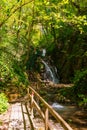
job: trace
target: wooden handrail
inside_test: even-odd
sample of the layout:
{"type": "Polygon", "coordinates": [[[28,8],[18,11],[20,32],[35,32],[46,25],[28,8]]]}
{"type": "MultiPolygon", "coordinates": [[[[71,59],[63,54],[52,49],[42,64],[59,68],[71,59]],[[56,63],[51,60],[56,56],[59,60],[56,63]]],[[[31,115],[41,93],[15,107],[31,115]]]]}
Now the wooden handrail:
{"type": "MultiPolygon", "coordinates": [[[[48,113],[49,111],[52,115],[57,121],[58,122],[60,123],[65,130],[73,130],[68,124],[67,122],[63,120],[63,119],[50,105],[36,92],[33,88],[29,86],[28,89],[28,93],[30,98],[31,96],[30,100],[31,99],[31,105],[33,102],[34,107],[36,107],[38,111],[44,120],[45,122],[45,130],[48,130],[49,123],[48,118],[48,113]],[[46,108],[45,116],[38,105],[35,101],[36,100],[32,99],[32,96],[34,99],[34,95],[36,98],[37,96],[39,100],[43,103],[46,108]],[[31,91],[31,95],[30,93],[31,91]]],[[[32,108],[32,112],[33,110],[33,106],[31,106],[32,108]]]]}

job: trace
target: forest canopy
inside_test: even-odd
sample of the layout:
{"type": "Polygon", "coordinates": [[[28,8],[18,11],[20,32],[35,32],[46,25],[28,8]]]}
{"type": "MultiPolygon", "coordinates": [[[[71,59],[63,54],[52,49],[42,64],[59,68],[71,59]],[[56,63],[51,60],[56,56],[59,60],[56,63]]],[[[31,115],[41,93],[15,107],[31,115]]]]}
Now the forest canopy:
{"type": "MultiPolygon", "coordinates": [[[[39,47],[40,48],[46,48],[47,52],[47,55],[51,57],[54,62],[55,66],[57,67],[60,78],[60,81],[66,83],[72,82],[73,79],[75,84],[76,82],[76,86],[80,86],[79,85],[78,83],[82,83],[80,87],[85,89],[86,90],[87,65],[87,0],[0,0],[0,89],[10,86],[11,83],[14,86],[21,86],[21,84],[27,86],[28,82],[28,77],[26,73],[26,65],[28,64],[29,58],[32,53],[32,47],[35,48],[39,47]]],[[[77,92],[77,87],[75,87],[77,92]]]]}

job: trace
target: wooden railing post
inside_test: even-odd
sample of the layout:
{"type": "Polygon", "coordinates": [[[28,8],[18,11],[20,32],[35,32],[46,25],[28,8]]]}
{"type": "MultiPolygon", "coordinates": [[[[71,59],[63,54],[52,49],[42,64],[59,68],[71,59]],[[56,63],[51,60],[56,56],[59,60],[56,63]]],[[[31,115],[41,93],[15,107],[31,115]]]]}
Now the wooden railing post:
{"type": "Polygon", "coordinates": [[[34,93],[32,91],[31,98],[31,118],[33,119],[34,118],[33,107],[34,95],[34,93]]]}
{"type": "MultiPolygon", "coordinates": [[[[30,93],[30,89],[28,87],[27,89],[28,97],[30,93]]],[[[30,102],[28,100],[27,105],[29,108],[30,106],[30,102]]]]}
{"type": "Polygon", "coordinates": [[[45,130],[48,130],[48,116],[49,118],[48,113],[48,108],[46,108],[45,115],[45,130]]]}

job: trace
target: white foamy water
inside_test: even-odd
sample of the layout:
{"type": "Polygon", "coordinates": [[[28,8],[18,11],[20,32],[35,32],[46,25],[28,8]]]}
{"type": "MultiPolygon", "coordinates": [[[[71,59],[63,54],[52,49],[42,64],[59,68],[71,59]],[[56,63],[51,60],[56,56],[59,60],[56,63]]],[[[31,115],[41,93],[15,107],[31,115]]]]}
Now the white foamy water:
{"type": "Polygon", "coordinates": [[[65,107],[63,106],[58,103],[53,103],[52,106],[54,109],[63,109],[65,107]]]}

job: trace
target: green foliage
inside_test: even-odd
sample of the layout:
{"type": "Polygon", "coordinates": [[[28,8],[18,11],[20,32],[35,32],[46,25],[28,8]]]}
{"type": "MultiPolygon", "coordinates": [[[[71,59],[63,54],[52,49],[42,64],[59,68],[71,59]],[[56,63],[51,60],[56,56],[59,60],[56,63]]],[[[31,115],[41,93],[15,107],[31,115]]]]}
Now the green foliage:
{"type": "Polygon", "coordinates": [[[87,86],[86,88],[87,82],[87,70],[82,70],[84,71],[78,71],[76,74],[75,78],[74,79],[74,85],[75,83],[74,91],[78,94],[76,95],[81,94],[82,94],[86,95],[87,93],[87,86]]]}
{"type": "Polygon", "coordinates": [[[87,96],[82,94],[78,94],[79,100],[78,105],[81,107],[87,108],[87,96]]]}
{"type": "Polygon", "coordinates": [[[26,74],[25,71],[24,67],[22,67],[21,62],[19,64],[19,62],[16,58],[12,53],[13,52],[9,52],[8,53],[9,49],[7,50],[5,47],[3,52],[3,48],[1,49],[0,58],[0,89],[2,90],[7,88],[8,90],[9,88],[9,87],[13,86],[18,87],[21,85],[19,84],[24,84],[26,87],[28,84],[28,79],[26,74]]]}
{"type": "Polygon", "coordinates": [[[77,100],[79,105],[82,106],[83,106],[87,107],[87,70],[83,70],[81,71],[77,71],[77,72],[74,79],[74,86],[73,91],[77,100]]]}
{"type": "Polygon", "coordinates": [[[8,102],[7,98],[4,93],[1,93],[0,96],[0,114],[6,111],[8,107],[8,102]]]}
{"type": "Polygon", "coordinates": [[[86,81],[87,71],[87,70],[83,70],[81,71],[77,71],[74,78],[74,84],[75,84],[79,85],[77,84],[82,81],[83,82],[84,82],[86,86],[86,83],[84,81],[86,81]]]}
{"type": "Polygon", "coordinates": [[[79,95],[83,94],[84,95],[85,94],[84,90],[86,90],[86,78],[87,56],[87,43],[86,45],[87,39],[87,0],[82,1],[84,0],[79,1],[75,0],[52,0],[48,1],[44,0],[38,1],[40,0],[29,0],[14,0],[10,1],[6,0],[1,0],[0,3],[0,89],[11,85],[19,87],[21,83],[26,85],[27,87],[28,81],[27,83],[28,79],[26,73],[26,68],[30,69],[32,66],[34,69],[36,62],[36,55],[33,55],[31,50],[31,46],[35,47],[35,49],[38,45],[40,48],[46,48],[47,52],[47,55],[50,55],[54,61],[55,65],[56,65],[59,72],[61,82],[69,83],[74,76],[77,70],[82,70],[82,72],[78,72],[75,77],[74,81],[75,85],[75,89],[74,89],[78,94],[76,94],[79,99],[79,95]]]}
{"type": "Polygon", "coordinates": [[[23,66],[18,63],[20,62],[15,61],[13,65],[12,63],[12,67],[14,72],[14,77],[12,81],[16,86],[20,86],[21,83],[25,85],[26,87],[28,84],[28,80],[25,69],[22,67],[23,66]]]}
{"type": "Polygon", "coordinates": [[[64,88],[60,90],[60,93],[68,99],[72,100],[70,101],[76,103],[77,105],[83,108],[87,108],[87,69],[85,69],[81,71],[77,71],[73,80],[74,86],[69,88],[64,88]]]}

